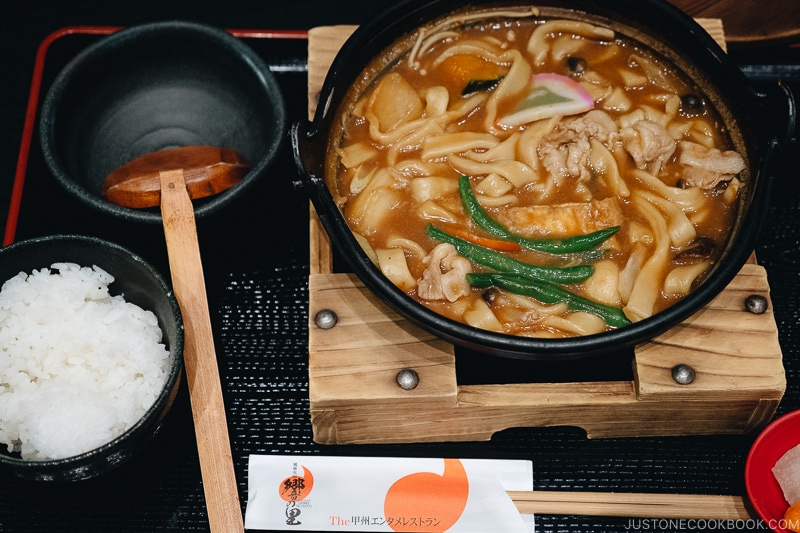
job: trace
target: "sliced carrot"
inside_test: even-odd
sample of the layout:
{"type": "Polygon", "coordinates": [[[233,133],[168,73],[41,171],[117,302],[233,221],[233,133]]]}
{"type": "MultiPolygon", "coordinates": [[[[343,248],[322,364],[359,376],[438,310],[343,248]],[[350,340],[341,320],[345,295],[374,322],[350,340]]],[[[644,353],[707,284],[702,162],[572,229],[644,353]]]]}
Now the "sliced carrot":
{"type": "Polygon", "coordinates": [[[452,228],[447,230],[453,235],[477,245],[492,249],[496,251],[505,252],[517,252],[521,251],[521,246],[515,242],[495,239],[481,236],[458,229],[452,228]]]}

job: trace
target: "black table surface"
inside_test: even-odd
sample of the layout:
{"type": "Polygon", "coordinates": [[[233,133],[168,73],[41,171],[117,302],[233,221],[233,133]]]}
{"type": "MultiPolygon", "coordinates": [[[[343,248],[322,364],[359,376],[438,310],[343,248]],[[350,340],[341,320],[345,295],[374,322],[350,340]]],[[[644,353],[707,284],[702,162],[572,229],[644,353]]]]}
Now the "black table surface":
{"type": "MultiPolygon", "coordinates": [[[[589,439],[577,428],[520,428],[503,431],[487,442],[386,445],[328,446],[314,443],[308,411],[307,344],[308,198],[290,184],[296,173],[287,142],[271,173],[237,206],[198,224],[241,501],[247,502],[247,459],[250,454],[295,454],[493,458],[533,460],[535,490],[697,493],[744,495],[743,467],[755,434],[712,436],[589,439]]],[[[208,531],[188,397],[184,386],[161,430],[144,452],[112,472],[94,480],[63,484],[24,482],[0,470],[0,532],[103,532],[208,531]]],[[[0,106],[0,205],[4,221],[17,164],[37,48],[50,33],[68,26],[125,26],[159,20],[191,20],[231,29],[306,30],[315,26],[360,23],[387,1],[351,0],[343,3],[326,0],[193,2],[161,0],[126,2],[86,0],[79,2],[23,2],[1,17],[0,52],[4,58],[0,106]]],[[[769,276],[788,385],[777,415],[800,408],[800,283],[800,187],[796,155],[777,179],[766,224],[756,251],[769,276]]],[[[75,232],[100,236],[127,246],[153,262],[168,277],[163,233],[159,227],[129,226],[89,212],[63,193],[46,171],[34,135],[15,240],[41,235],[75,232]]],[[[306,113],[307,53],[305,40],[255,39],[248,41],[271,66],[284,92],[290,123],[304,118],[306,113]]],[[[733,49],[731,55],[757,84],[785,80],[800,94],[800,47],[733,49]]],[[[537,516],[538,532],[606,532],[634,529],[628,517],[537,516]]],[[[61,38],[48,53],[42,91],[63,62],[94,38],[80,35],[61,38]]],[[[659,524],[659,532],[684,529],[682,524],[659,524]]],[[[755,522],[742,525],[744,530],[764,530],[764,526],[755,522]]],[[[789,151],[799,152],[795,133],[789,151]]]]}

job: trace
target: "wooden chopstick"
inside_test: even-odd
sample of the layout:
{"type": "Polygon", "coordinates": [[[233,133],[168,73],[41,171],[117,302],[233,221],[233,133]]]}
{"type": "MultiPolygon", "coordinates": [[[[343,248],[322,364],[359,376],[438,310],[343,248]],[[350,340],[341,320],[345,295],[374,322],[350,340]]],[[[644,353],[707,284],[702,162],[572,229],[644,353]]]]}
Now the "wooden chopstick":
{"type": "Polygon", "coordinates": [[[243,518],[234,467],[212,329],[193,206],[186,188],[183,170],[161,172],[161,208],[173,289],[182,312],[185,331],[184,340],[184,367],[189,391],[206,506],[211,533],[240,533],[244,531],[243,518]]]}
{"type": "Polygon", "coordinates": [[[607,516],[688,519],[748,520],[756,518],[748,509],[743,498],[739,496],[682,494],[598,492],[521,491],[508,491],[509,495],[521,513],[526,514],[580,515],[591,516],[607,516]]]}

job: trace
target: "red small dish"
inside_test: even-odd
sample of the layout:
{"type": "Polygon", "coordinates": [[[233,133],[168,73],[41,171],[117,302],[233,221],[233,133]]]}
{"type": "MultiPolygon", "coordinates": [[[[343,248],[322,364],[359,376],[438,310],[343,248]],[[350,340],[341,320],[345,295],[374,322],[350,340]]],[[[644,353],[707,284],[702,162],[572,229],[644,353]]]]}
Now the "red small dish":
{"type": "Polygon", "coordinates": [[[754,441],[747,458],[745,468],[745,483],[748,496],[756,512],[773,531],[780,533],[785,533],[789,531],[784,526],[783,517],[789,506],[785,499],[780,486],[774,476],[772,469],[776,462],[789,450],[800,444],[800,410],[796,410],[780,417],[768,425],[754,441]]]}

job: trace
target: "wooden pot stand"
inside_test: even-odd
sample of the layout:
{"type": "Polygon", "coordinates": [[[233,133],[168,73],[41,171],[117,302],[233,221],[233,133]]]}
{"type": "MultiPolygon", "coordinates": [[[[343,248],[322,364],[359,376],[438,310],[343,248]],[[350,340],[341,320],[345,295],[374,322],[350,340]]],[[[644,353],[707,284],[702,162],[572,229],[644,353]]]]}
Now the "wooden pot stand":
{"type": "Polygon", "coordinates": [[[495,432],[514,427],[576,426],[585,429],[588,438],[743,433],[759,428],[772,418],[785,390],[786,383],[776,325],[770,307],[762,315],[745,311],[743,300],[754,294],[770,299],[765,270],[756,264],[747,264],[724,292],[693,317],[667,333],[635,349],[632,360],[634,379],[619,381],[459,385],[456,375],[457,358],[453,346],[410,324],[382,303],[352,274],[318,273],[309,276],[309,399],[314,441],[326,444],[387,443],[489,440],[495,432]],[[408,378],[407,368],[418,375],[418,385],[409,391],[398,385],[398,375],[408,378]],[[335,326],[322,330],[314,320],[331,310],[338,317],[335,326]],[[694,378],[689,384],[678,383],[692,373],[694,378]]]}
{"type": "MultiPolygon", "coordinates": [[[[752,261],[745,266],[723,293],[684,323],[648,343],[637,347],[631,357],[632,379],[544,383],[458,384],[456,368],[458,361],[453,346],[412,325],[382,303],[352,274],[333,273],[330,246],[312,208],[310,225],[309,328],[309,397],[314,440],[326,444],[435,442],[489,440],[495,432],[517,427],[573,426],[582,427],[590,438],[745,433],[760,427],[772,418],[787,386],[765,269],[752,261]],[[745,298],[757,294],[765,299],[768,308],[760,315],[745,310],[745,298]],[[398,385],[398,373],[407,378],[413,369],[419,384],[409,391],[398,385]],[[334,326],[324,330],[316,325],[319,312],[324,320],[330,310],[338,317],[334,326]]],[[[325,74],[338,49],[354,29],[351,25],[314,28],[309,33],[309,115],[313,113],[325,74]]],[[[704,18],[700,22],[718,42],[725,43],[721,20],[704,18]]]]}

